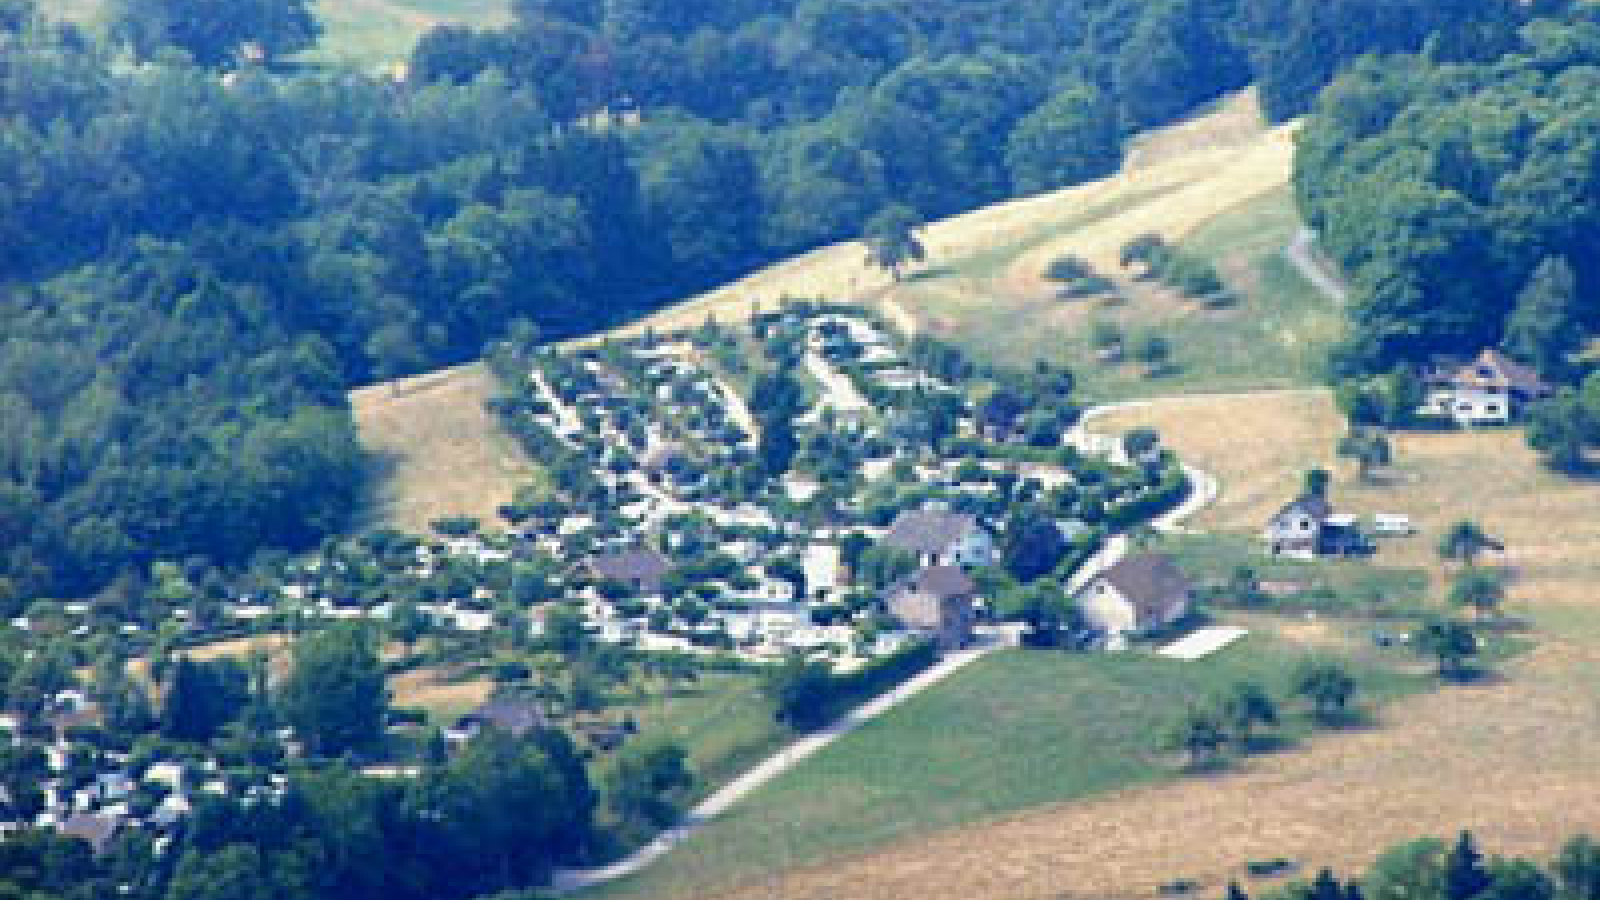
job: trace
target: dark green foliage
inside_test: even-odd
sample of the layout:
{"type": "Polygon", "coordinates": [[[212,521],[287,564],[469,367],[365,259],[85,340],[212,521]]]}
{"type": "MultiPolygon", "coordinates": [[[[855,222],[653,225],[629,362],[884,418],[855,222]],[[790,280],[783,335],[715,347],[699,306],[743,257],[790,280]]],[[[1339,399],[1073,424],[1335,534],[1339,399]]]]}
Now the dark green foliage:
{"type": "Polygon", "coordinates": [[[223,726],[238,715],[249,698],[248,676],[243,666],[233,659],[223,658],[213,661],[198,661],[180,656],[164,688],[158,723],[163,735],[176,741],[203,742],[211,740],[223,726]]]}
{"type": "Polygon", "coordinates": [[[1440,619],[1428,622],[1415,635],[1415,644],[1420,651],[1431,655],[1437,660],[1439,673],[1444,678],[1454,680],[1464,679],[1471,672],[1469,661],[1479,653],[1478,640],[1469,627],[1458,621],[1440,619]]]}
{"type": "Polygon", "coordinates": [[[293,729],[310,754],[321,756],[337,756],[369,750],[381,736],[388,695],[374,635],[365,626],[342,624],[303,636],[294,644],[293,668],[278,691],[278,705],[284,719],[293,729]]]}
{"type": "Polygon", "coordinates": [[[1478,850],[1470,832],[1463,830],[1444,861],[1444,900],[1471,900],[1487,888],[1494,881],[1483,866],[1482,855],[1478,850]]]}
{"type": "MultiPolygon", "coordinates": [[[[1426,55],[1361,62],[1324,93],[1300,145],[1295,182],[1302,209],[1356,289],[1352,312],[1355,328],[1336,356],[1336,369],[1370,373],[1442,353],[1468,354],[1503,341],[1510,352],[1553,377],[1564,377],[1582,332],[1596,323],[1592,312],[1573,300],[1593,291],[1596,279],[1594,180],[1569,173],[1594,171],[1596,149],[1586,130],[1596,95],[1591,87],[1600,53],[1585,14],[1573,12],[1566,23],[1547,19],[1510,29],[1529,13],[1509,3],[1425,5],[1453,17],[1426,55]],[[1494,52],[1459,54],[1446,49],[1457,26],[1503,32],[1504,37],[1481,46],[1494,52]]],[[[1405,9],[1412,4],[1383,4],[1393,11],[1425,24],[1433,13],[1405,9]]],[[[1342,4],[1305,4],[1308,21],[1320,15],[1308,7],[1336,8],[1342,4]]],[[[1396,36],[1414,27],[1394,21],[1396,36]]]]}
{"type": "Polygon", "coordinates": [[[1506,321],[1504,347],[1508,353],[1548,377],[1560,377],[1568,370],[1572,356],[1581,349],[1582,337],[1579,315],[1576,276],[1571,266],[1564,258],[1543,259],[1518,296],[1515,305],[1506,321]]]}
{"type": "Polygon", "coordinates": [[[1349,705],[1356,692],[1356,682],[1340,663],[1329,661],[1312,661],[1305,664],[1296,674],[1293,686],[1294,693],[1311,701],[1314,716],[1325,723],[1336,723],[1347,713],[1349,705]]]}
{"type": "Polygon", "coordinates": [[[877,659],[847,674],[834,674],[826,664],[792,656],[781,665],[770,670],[765,686],[765,694],[774,702],[776,720],[798,731],[811,731],[826,725],[856,705],[896,685],[934,664],[938,658],[937,647],[930,642],[917,641],[892,655],[877,659]]]}
{"type": "Polygon", "coordinates": [[[652,742],[641,744],[630,744],[623,749],[611,772],[607,785],[607,800],[625,822],[661,827],[672,824],[678,813],[677,796],[693,784],[693,776],[687,767],[683,747],[667,742],[652,742]]]}
{"type": "Polygon", "coordinates": [[[1554,866],[1554,870],[1565,896],[1575,900],[1600,900],[1600,845],[1587,835],[1579,835],[1564,844],[1554,866]]]}
{"type": "Polygon", "coordinates": [[[1031,581],[1054,570],[1067,550],[1067,544],[1054,518],[1041,510],[1023,508],[1016,511],[1007,521],[1000,547],[1003,564],[1010,575],[1023,582],[1031,581]]]}
{"type": "Polygon", "coordinates": [[[143,56],[155,56],[166,46],[182,50],[201,66],[218,67],[251,61],[247,44],[260,51],[263,61],[288,57],[310,47],[322,30],[307,0],[114,0],[108,19],[112,30],[143,56]]]}
{"type": "Polygon", "coordinates": [[[868,220],[863,231],[862,241],[868,247],[869,259],[876,266],[889,270],[896,281],[900,280],[904,268],[907,264],[921,261],[925,255],[925,250],[915,231],[923,224],[921,218],[913,209],[897,204],[885,208],[868,220]]]}

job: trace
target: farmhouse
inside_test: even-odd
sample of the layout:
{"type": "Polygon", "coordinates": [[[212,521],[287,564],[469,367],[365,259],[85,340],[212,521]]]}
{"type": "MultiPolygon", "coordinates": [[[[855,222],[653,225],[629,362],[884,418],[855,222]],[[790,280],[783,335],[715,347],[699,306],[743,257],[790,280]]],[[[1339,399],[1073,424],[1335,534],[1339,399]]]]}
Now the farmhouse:
{"type": "Polygon", "coordinates": [[[1427,416],[1449,417],[1461,425],[1503,424],[1512,420],[1519,409],[1530,402],[1549,396],[1553,391],[1532,369],[1517,363],[1493,348],[1486,348],[1470,363],[1463,364],[1458,360],[1438,359],[1424,372],[1425,400],[1417,413],[1427,416]]]}
{"type": "Polygon", "coordinates": [[[1285,506],[1269,520],[1263,537],[1272,554],[1310,560],[1323,555],[1347,555],[1360,552],[1366,546],[1354,515],[1335,513],[1330,503],[1323,497],[1308,495],[1297,498],[1285,506]]]}
{"type": "Polygon", "coordinates": [[[1077,600],[1088,625],[1106,636],[1109,646],[1121,646],[1129,635],[1143,633],[1168,625],[1182,618],[1190,607],[1194,587],[1170,556],[1146,553],[1126,557],[1091,579],[1077,600]]]}
{"type": "Polygon", "coordinates": [[[941,651],[958,649],[970,643],[975,615],[976,585],[959,567],[941,565],[925,567],[898,582],[889,589],[886,602],[889,613],[907,630],[926,636],[936,641],[941,651]]]}
{"type": "Polygon", "coordinates": [[[924,566],[969,567],[993,565],[997,558],[997,551],[992,537],[974,516],[944,510],[925,509],[901,512],[882,539],[885,545],[914,554],[924,566]]]}

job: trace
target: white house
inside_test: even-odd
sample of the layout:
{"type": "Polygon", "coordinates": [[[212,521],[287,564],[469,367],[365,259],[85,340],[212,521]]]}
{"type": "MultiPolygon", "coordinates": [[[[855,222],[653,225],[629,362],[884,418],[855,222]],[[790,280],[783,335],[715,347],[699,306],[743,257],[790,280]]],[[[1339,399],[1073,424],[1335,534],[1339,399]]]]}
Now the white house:
{"type": "Polygon", "coordinates": [[[1510,422],[1525,404],[1550,395],[1552,390],[1534,370],[1519,364],[1492,348],[1486,348],[1471,362],[1464,365],[1450,360],[1437,361],[1424,373],[1425,399],[1418,411],[1420,415],[1450,418],[1462,425],[1504,424],[1510,422]]]}
{"type": "Polygon", "coordinates": [[[1127,636],[1147,632],[1176,622],[1188,612],[1192,601],[1193,587],[1189,580],[1169,556],[1147,553],[1129,556],[1108,568],[1090,580],[1078,597],[1079,606],[1089,626],[1106,635],[1109,646],[1118,647],[1125,643],[1127,636]]]}
{"type": "Polygon", "coordinates": [[[901,512],[882,539],[884,544],[914,554],[924,566],[953,566],[967,568],[994,565],[998,559],[998,553],[993,537],[973,515],[940,510],[925,509],[901,512]]]}

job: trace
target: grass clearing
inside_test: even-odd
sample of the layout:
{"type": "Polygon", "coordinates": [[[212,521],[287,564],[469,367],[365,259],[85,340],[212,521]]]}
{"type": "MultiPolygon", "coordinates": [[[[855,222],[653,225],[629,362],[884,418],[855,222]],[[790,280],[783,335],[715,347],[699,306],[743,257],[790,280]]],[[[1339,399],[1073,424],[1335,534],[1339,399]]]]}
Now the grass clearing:
{"type": "MultiPolygon", "coordinates": [[[[1428,571],[1419,567],[1396,567],[1380,559],[1376,562],[1363,559],[1324,559],[1312,561],[1270,556],[1256,534],[1234,533],[1190,533],[1161,535],[1153,549],[1172,555],[1182,568],[1201,584],[1223,584],[1237,566],[1249,566],[1262,582],[1282,582],[1302,585],[1308,590],[1327,589],[1335,595],[1329,603],[1316,604],[1319,612],[1356,615],[1381,614],[1403,615],[1416,611],[1428,595],[1428,571]]],[[[1295,605],[1306,601],[1293,599],[1285,601],[1285,609],[1304,608],[1295,605]]],[[[1380,554],[1398,542],[1380,544],[1380,554]]]]}
{"type": "MultiPolygon", "coordinates": [[[[478,27],[494,27],[511,22],[509,0],[314,0],[312,9],[325,30],[317,45],[303,59],[312,64],[349,65],[369,71],[392,71],[407,61],[416,42],[429,28],[445,24],[460,24],[478,27]]],[[[98,24],[106,8],[106,0],[48,0],[39,4],[42,11],[58,19],[89,25],[98,24]]]]}
{"type": "MultiPolygon", "coordinates": [[[[1082,655],[1040,650],[1006,650],[986,658],[833,745],[752,796],[636,878],[594,892],[597,897],[659,897],[702,892],[740,880],[752,885],[750,896],[787,896],[779,881],[762,880],[763,873],[809,865],[931,830],[1002,816],[1024,808],[1083,798],[1115,789],[1170,778],[1174,767],[1157,745],[1161,733],[1188,702],[1206,697],[1241,678],[1256,678],[1277,688],[1306,655],[1302,647],[1265,635],[1254,635],[1209,659],[1188,664],[1147,654],[1082,655]]],[[[1370,697],[1388,697],[1420,687],[1426,680],[1391,673],[1383,664],[1360,665],[1364,688],[1370,697]]],[[[867,896],[838,884],[836,889],[794,896],[867,896]]],[[[1305,733],[1307,724],[1297,717],[1285,730],[1290,737],[1305,733]]]]}
{"type": "Polygon", "coordinates": [[[388,69],[407,61],[417,40],[430,28],[445,24],[460,24],[478,27],[493,27],[509,23],[511,17],[507,0],[316,0],[315,11],[325,30],[319,45],[306,58],[313,63],[348,65],[368,70],[388,69]]]}
{"type": "Polygon", "coordinates": [[[484,405],[499,389],[493,376],[481,365],[471,365],[357,390],[350,397],[362,441],[380,461],[381,473],[373,517],[380,522],[416,533],[427,533],[430,522],[445,516],[468,515],[487,523],[496,521],[498,506],[511,500],[517,487],[536,477],[537,471],[511,437],[504,432],[484,405]]]}
{"type": "Polygon", "coordinates": [[[882,304],[887,315],[903,327],[940,327],[948,315],[937,303],[924,302],[926,284],[943,279],[957,300],[997,294],[1039,297],[1048,290],[1037,277],[1049,260],[1063,252],[1080,252],[1082,241],[1090,242],[1089,259],[1111,267],[1122,240],[1150,229],[1178,238],[1226,210],[1288,183],[1294,125],[1268,129],[1261,120],[1252,90],[1230,97],[1205,115],[1142,136],[1122,173],[1043,194],[1000,203],[927,225],[921,236],[929,257],[923,269],[930,275],[895,286],[887,274],[867,265],[865,249],[857,242],[837,243],[765,268],[727,285],[692,298],[618,330],[625,334],[648,328],[666,332],[700,324],[710,317],[726,321],[748,318],[756,310],[773,308],[785,297],[833,299],[882,304]],[[1004,291],[984,287],[990,281],[1006,282],[1004,291]]]}
{"type": "Polygon", "coordinates": [[[776,750],[790,737],[774,720],[772,703],[762,693],[762,677],[759,673],[737,672],[706,672],[686,687],[678,687],[665,695],[653,694],[634,702],[620,702],[607,708],[607,716],[633,715],[639,725],[642,740],[660,739],[675,742],[686,750],[690,769],[697,774],[697,787],[690,802],[696,802],[776,750]]]}

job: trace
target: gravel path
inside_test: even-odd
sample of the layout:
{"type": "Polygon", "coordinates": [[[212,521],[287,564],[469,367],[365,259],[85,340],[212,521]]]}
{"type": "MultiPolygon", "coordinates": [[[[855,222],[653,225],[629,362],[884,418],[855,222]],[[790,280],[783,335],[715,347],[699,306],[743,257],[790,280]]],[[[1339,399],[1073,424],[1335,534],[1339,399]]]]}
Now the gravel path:
{"type": "Polygon", "coordinates": [[[1349,290],[1330,270],[1315,248],[1316,232],[1308,227],[1301,227],[1283,252],[1301,275],[1309,281],[1334,303],[1342,305],[1348,301],[1349,290]]]}

